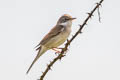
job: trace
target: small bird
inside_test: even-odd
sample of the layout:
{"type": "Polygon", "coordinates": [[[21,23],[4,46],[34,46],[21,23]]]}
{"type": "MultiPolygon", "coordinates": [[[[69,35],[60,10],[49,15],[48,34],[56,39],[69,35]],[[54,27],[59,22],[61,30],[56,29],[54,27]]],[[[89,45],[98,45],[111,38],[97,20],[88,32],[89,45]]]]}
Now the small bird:
{"type": "Polygon", "coordinates": [[[55,51],[60,52],[55,49],[59,49],[57,47],[64,43],[67,39],[69,36],[71,32],[72,21],[77,18],[72,18],[70,15],[66,14],[64,14],[64,15],[60,17],[55,27],[53,27],[50,31],[41,41],[36,47],[39,47],[35,50],[38,50],[38,54],[37,55],[30,66],[26,73],[27,74],[28,74],[30,70],[33,65],[38,59],[38,57],[39,59],[41,55],[42,57],[42,54],[46,52],[47,50],[52,49],[55,51]]]}

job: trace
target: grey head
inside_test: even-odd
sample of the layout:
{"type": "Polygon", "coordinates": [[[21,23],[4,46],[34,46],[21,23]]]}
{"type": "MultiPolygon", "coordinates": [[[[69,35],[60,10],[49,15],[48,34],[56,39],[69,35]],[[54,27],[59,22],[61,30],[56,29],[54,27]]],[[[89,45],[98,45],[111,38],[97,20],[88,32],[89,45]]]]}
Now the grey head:
{"type": "Polygon", "coordinates": [[[70,15],[66,14],[64,14],[64,15],[60,17],[57,23],[57,25],[64,25],[62,26],[72,25],[72,20],[73,20],[77,18],[72,18],[70,15]]]}

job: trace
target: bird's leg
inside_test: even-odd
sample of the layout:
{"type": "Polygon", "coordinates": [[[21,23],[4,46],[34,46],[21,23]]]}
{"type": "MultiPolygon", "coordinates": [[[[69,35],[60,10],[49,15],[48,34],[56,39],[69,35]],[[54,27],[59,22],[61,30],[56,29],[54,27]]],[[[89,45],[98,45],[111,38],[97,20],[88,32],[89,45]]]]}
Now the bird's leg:
{"type": "Polygon", "coordinates": [[[57,47],[54,49],[64,49],[62,48],[57,48],[57,47]]]}
{"type": "Polygon", "coordinates": [[[62,52],[56,49],[60,49],[58,48],[53,48],[51,49],[55,51],[55,53],[60,53],[62,52]]]}

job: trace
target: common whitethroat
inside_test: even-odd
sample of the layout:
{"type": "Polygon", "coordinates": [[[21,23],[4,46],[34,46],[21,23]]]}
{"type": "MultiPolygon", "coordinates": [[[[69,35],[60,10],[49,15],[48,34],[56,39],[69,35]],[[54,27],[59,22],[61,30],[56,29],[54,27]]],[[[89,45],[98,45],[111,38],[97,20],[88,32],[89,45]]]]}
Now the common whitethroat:
{"type": "Polygon", "coordinates": [[[43,53],[44,54],[47,50],[52,49],[56,51],[56,48],[65,42],[69,36],[71,32],[72,21],[77,18],[72,18],[70,15],[66,14],[64,14],[64,15],[60,17],[57,23],[50,31],[41,41],[37,46],[39,48],[35,49],[38,50],[38,54],[37,55],[30,66],[26,73],[28,74],[30,70],[33,65],[38,59],[39,57],[40,59],[40,55],[41,57],[43,53]]]}

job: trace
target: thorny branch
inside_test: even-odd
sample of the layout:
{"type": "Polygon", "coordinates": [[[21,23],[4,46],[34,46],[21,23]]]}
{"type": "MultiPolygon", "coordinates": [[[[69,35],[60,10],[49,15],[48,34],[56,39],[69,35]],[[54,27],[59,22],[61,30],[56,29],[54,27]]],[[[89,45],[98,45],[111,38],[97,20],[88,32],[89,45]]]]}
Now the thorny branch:
{"type": "Polygon", "coordinates": [[[96,4],[95,8],[89,13],[88,14],[87,18],[85,19],[82,25],[78,25],[81,27],[79,29],[73,36],[70,40],[67,40],[67,43],[66,43],[64,48],[63,48],[61,52],[57,57],[53,59],[53,61],[48,64],[47,67],[41,76],[39,80],[43,80],[48,71],[51,70],[51,65],[52,67],[54,63],[66,55],[63,54],[65,54],[68,49],[67,50],[68,47],[71,43],[76,37],[79,33],[82,33],[82,30],[83,28],[91,17],[93,16],[93,14],[96,10],[97,8],[98,10],[99,22],[101,18],[100,19],[100,15],[99,8],[101,4],[104,0],[101,0],[100,2],[96,4]]]}

